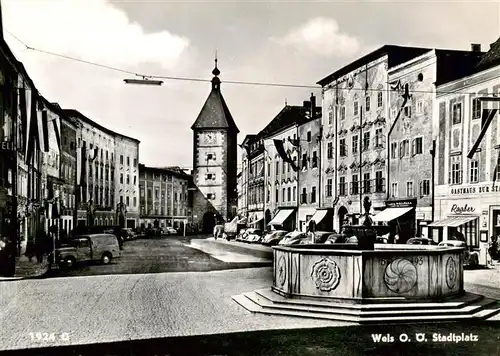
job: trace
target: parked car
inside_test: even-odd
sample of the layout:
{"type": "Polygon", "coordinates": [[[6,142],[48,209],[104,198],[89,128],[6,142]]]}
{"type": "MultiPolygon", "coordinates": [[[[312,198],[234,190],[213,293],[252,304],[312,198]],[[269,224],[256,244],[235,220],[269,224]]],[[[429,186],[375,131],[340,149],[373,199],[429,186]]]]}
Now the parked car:
{"type": "Polygon", "coordinates": [[[309,238],[306,233],[305,233],[298,231],[294,231],[286,234],[284,238],[279,242],[279,245],[295,245],[300,244],[303,239],[307,239],[309,238]]]}
{"type": "MultiPolygon", "coordinates": [[[[314,243],[325,243],[325,242],[327,239],[332,233],[333,232],[322,231],[318,231],[314,233],[314,243]]],[[[312,238],[304,238],[301,243],[304,244],[312,244],[312,238]]]]}
{"type": "Polygon", "coordinates": [[[446,240],[448,241],[443,241],[438,244],[438,247],[444,247],[442,246],[451,247],[460,247],[464,248],[463,256],[464,258],[464,266],[469,266],[474,267],[478,265],[479,263],[479,257],[478,253],[473,251],[471,252],[468,247],[466,243],[466,242],[459,240],[446,240]]]}
{"type": "Polygon", "coordinates": [[[415,238],[411,238],[405,243],[409,244],[428,245],[437,245],[437,243],[431,239],[422,237],[417,237],[415,238]]]}
{"type": "Polygon", "coordinates": [[[173,235],[178,234],[178,232],[175,228],[168,226],[170,227],[163,227],[161,230],[162,235],[173,235]]]}
{"type": "MultiPolygon", "coordinates": [[[[55,250],[55,263],[63,267],[72,268],[78,263],[88,261],[99,261],[103,264],[109,264],[111,260],[120,257],[120,249],[118,240],[116,236],[112,234],[91,234],[78,236],[70,240],[69,244],[55,250]]],[[[50,258],[54,260],[52,255],[50,258]]]]}
{"type": "Polygon", "coordinates": [[[270,232],[264,236],[261,243],[264,245],[269,246],[273,246],[278,244],[285,236],[288,232],[284,230],[276,230],[270,232]]]}
{"type": "Polygon", "coordinates": [[[243,237],[246,236],[247,232],[248,229],[244,228],[242,229],[241,229],[239,233],[238,233],[236,237],[236,241],[242,241],[243,237]]]}
{"type": "Polygon", "coordinates": [[[356,236],[350,236],[343,234],[332,234],[327,237],[325,243],[329,244],[342,243],[357,243],[358,241],[356,236]]]}
{"type": "Polygon", "coordinates": [[[245,242],[254,243],[259,243],[263,236],[263,231],[258,229],[250,229],[250,230],[245,240],[244,240],[245,242]]]}

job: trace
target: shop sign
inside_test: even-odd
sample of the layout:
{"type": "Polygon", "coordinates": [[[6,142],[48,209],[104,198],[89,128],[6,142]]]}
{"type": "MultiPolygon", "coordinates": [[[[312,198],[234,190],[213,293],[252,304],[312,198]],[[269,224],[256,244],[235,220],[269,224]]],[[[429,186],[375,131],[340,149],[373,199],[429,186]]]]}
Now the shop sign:
{"type": "Polygon", "coordinates": [[[11,151],[15,150],[14,143],[10,141],[4,141],[0,142],[0,150],[3,151],[11,151]]]}
{"type": "Polygon", "coordinates": [[[490,184],[492,183],[485,183],[487,184],[477,185],[472,185],[465,187],[455,188],[457,187],[451,188],[450,189],[450,195],[466,195],[484,193],[500,192],[500,185],[495,184],[495,185],[490,184]]]}
{"type": "Polygon", "coordinates": [[[482,211],[480,203],[480,200],[467,199],[469,200],[452,200],[448,202],[448,207],[446,215],[480,215],[482,211]]]}
{"type": "Polygon", "coordinates": [[[410,207],[415,208],[417,204],[417,200],[415,199],[410,199],[408,200],[386,201],[386,208],[406,208],[410,207]]]}

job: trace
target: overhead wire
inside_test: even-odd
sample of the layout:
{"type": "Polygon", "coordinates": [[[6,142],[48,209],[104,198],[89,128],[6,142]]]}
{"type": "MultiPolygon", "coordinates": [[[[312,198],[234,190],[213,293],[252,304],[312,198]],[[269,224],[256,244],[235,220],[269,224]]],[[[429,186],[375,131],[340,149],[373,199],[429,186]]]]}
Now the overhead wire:
{"type": "MultiPolygon", "coordinates": [[[[103,64],[52,52],[30,46],[6,29],[3,30],[5,31],[28,50],[80,63],[94,66],[122,73],[144,78],[169,80],[176,81],[203,82],[211,82],[210,79],[197,78],[191,77],[171,76],[159,75],[143,74],[108,65],[103,64]]],[[[239,81],[235,80],[221,80],[221,83],[230,84],[256,86],[275,87],[281,87],[303,89],[316,89],[314,90],[324,89],[317,85],[279,83],[267,82],[239,81]]],[[[450,91],[415,90],[411,91],[415,93],[444,94],[461,94],[474,96],[479,93],[466,92],[460,89],[450,91]]],[[[365,92],[369,91],[382,92],[394,92],[394,89],[380,88],[338,88],[335,90],[348,91],[360,91],[365,92]]],[[[432,62],[415,70],[411,73],[427,68],[437,62],[432,62]]],[[[481,93],[481,95],[495,95],[495,93],[481,93]]],[[[335,88],[335,85],[329,85],[328,88],[335,88]]],[[[410,74],[405,72],[405,75],[410,74]]]]}

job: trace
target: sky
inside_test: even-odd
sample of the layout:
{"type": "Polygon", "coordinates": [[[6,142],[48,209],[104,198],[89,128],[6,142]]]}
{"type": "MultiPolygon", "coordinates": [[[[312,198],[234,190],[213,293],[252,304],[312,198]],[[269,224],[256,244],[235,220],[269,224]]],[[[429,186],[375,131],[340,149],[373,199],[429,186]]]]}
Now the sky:
{"type": "Polygon", "coordinates": [[[239,143],[248,134],[257,133],[277,115],[287,101],[289,105],[299,105],[313,93],[320,97],[320,89],[271,87],[223,83],[224,80],[311,85],[356,59],[385,44],[468,50],[471,43],[481,43],[484,50],[500,36],[500,3],[475,1],[466,2],[436,1],[387,2],[377,1],[300,2],[296,1],[166,1],[45,0],[1,0],[5,39],[18,59],[23,63],[41,94],[51,102],[57,102],[65,109],[76,109],[94,121],[114,131],[140,140],[140,162],[150,166],[192,166],[192,132],[190,128],[196,119],[211,89],[209,82],[165,80],[163,87],[127,85],[122,81],[135,75],[63,58],[70,57],[148,76],[166,76],[211,79],[215,52],[217,48],[222,93],[240,130],[239,143]],[[27,49],[21,42],[40,51],[27,49]]]}

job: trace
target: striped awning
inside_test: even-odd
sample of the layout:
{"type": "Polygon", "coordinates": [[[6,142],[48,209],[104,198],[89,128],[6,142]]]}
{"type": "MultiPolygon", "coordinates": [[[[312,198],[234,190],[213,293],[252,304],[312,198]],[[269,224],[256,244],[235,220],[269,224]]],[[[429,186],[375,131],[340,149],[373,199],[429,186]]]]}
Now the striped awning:
{"type": "Polygon", "coordinates": [[[478,218],[478,216],[453,216],[442,220],[436,221],[426,226],[431,227],[457,227],[469,222],[478,218]]]}

